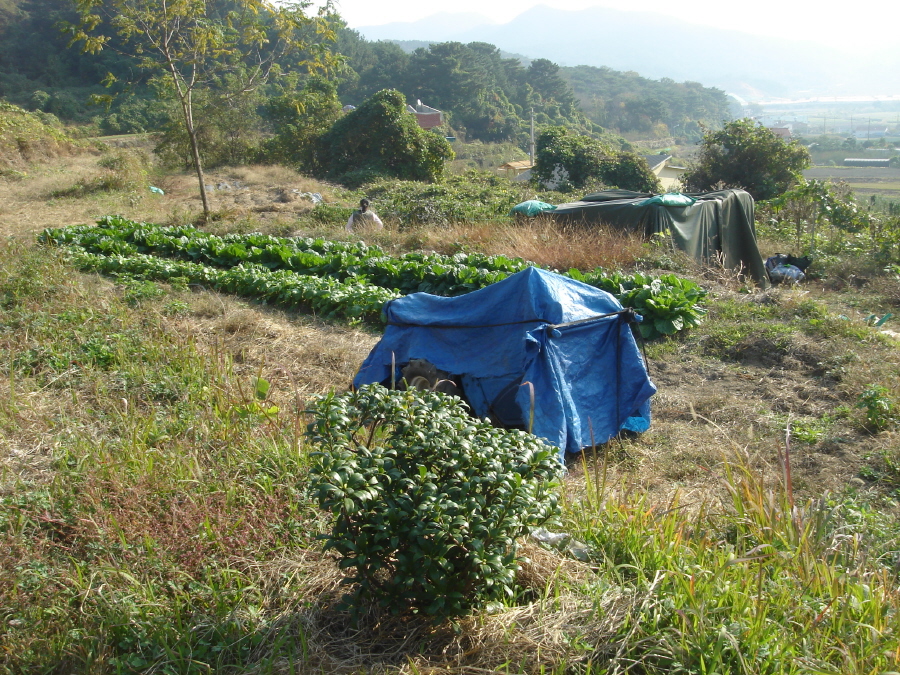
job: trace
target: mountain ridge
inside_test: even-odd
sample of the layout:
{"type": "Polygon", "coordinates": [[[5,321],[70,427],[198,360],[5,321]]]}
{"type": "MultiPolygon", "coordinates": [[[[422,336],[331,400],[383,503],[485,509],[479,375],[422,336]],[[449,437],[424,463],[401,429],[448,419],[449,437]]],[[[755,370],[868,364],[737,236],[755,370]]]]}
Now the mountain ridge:
{"type": "Polygon", "coordinates": [[[703,82],[750,100],[778,97],[896,94],[900,91],[886,91],[897,79],[895,74],[900,66],[900,56],[886,51],[878,55],[847,52],[808,41],[764,37],[736,30],[723,30],[659,14],[594,7],[582,10],[559,10],[538,4],[504,24],[493,23],[479,15],[445,12],[412,22],[400,22],[355,28],[368,39],[487,42],[509,52],[521,53],[530,58],[547,58],[566,66],[586,65],[638,72],[647,78],[703,82]]]}

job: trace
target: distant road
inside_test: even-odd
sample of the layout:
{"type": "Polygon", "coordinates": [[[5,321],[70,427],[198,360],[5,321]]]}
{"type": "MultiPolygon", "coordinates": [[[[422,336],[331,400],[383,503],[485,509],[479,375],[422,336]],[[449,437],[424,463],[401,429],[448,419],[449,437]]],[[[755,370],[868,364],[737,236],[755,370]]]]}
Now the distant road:
{"type": "Polygon", "coordinates": [[[895,95],[877,96],[847,96],[825,97],[817,97],[801,99],[773,99],[765,101],[754,101],[752,102],[762,106],[796,105],[807,104],[830,104],[853,103],[888,102],[900,102],[900,93],[895,95]]]}

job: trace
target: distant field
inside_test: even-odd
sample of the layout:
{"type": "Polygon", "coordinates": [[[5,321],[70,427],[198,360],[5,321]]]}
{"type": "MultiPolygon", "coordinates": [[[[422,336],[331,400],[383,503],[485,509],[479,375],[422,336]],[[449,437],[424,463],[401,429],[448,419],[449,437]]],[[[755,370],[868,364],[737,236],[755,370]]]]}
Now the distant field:
{"type": "Polygon", "coordinates": [[[900,197],[900,168],[852,167],[837,167],[817,166],[803,172],[804,177],[822,180],[832,180],[846,182],[858,195],[870,195],[875,194],[888,197],[900,197]]]}

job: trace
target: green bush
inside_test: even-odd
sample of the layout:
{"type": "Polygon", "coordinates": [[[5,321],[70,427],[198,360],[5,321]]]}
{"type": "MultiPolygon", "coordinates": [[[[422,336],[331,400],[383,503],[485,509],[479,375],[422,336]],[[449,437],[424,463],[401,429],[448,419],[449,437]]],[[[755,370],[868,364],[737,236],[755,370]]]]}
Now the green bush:
{"type": "Polygon", "coordinates": [[[897,422],[897,407],[887,388],[879,385],[870,385],[859,397],[857,407],[865,410],[866,425],[870,429],[877,432],[890,428],[897,422]]]}
{"type": "Polygon", "coordinates": [[[301,90],[287,90],[281,95],[270,99],[265,105],[266,116],[274,131],[273,137],[264,142],[261,151],[261,161],[301,167],[309,172],[315,171],[317,165],[316,148],[320,138],[341,115],[341,106],[334,84],[320,76],[311,76],[301,90]]]}
{"type": "Polygon", "coordinates": [[[311,212],[312,219],[323,224],[344,225],[355,210],[349,207],[343,207],[338,205],[322,203],[318,203],[314,207],[311,212]]]}
{"type": "Polygon", "coordinates": [[[707,130],[701,143],[698,157],[681,179],[689,191],[706,191],[719,189],[723,186],[743,188],[757,200],[771,199],[783,193],[798,182],[801,171],[810,165],[810,156],[808,150],[796,140],[786,142],[769,130],[750,118],[727,122],[722,129],[717,131],[707,130]]]}
{"type": "Polygon", "coordinates": [[[341,558],[341,567],[354,570],[348,580],[358,585],[347,601],[358,609],[358,600],[369,597],[396,613],[414,611],[440,618],[462,615],[471,609],[512,594],[517,561],[516,537],[558,513],[556,481],[561,469],[556,450],[524,431],[500,430],[467,415],[459,398],[418,390],[394,391],[374,384],[339,396],[331,394],[318,399],[307,435],[320,449],[313,455],[312,487],[322,508],[333,512],[332,532],[323,536],[326,549],[334,549],[341,558]]]}
{"type": "Polygon", "coordinates": [[[453,151],[443,136],[420,129],[413,114],[407,113],[404,96],[395,90],[383,90],[370,97],[356,109],[343,115],[318,139],[316,154],[316,172],[319,177],[354,186],[380,176],[391,176],[405,180],[438,181],[444,176],[444,162],[453,158],[453,151]]]}
{"type": "Polygon", "coordinates": [[[657,177],[651,172],[645,159],[635,153],[626,151],[618,152],[607,143],[587,136],[574,134],[564,127],[550,127],[542,132],[537,141],[534,174],[538,181],[550,185],[557,183],[561,191],[582,190],[599,181],[602,185],[641,192],[661,192],[662,188],[657,177]]]}

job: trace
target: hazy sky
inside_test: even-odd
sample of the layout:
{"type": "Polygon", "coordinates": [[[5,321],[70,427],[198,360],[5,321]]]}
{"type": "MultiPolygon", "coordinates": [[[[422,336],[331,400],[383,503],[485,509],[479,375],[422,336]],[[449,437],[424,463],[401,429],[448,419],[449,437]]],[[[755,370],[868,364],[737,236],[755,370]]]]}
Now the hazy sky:
{"type": "Polygon", "coordinates": [[[424,0],[336,0],[337,9],[351,28],[402,21],[413,21],[441,12],[473,12],[498,22],[507,22],[530,7],[542,4],[558,9],[576,10],[596,6],[636,11],[650,11],[677,16],[688,21],[739,30],[750,33],[814,41],[865,49],[884,48],[897,40],[891,33],[900,23],[900,3],[895,0],[860,0],[843,3],[822,2],[813,3],[808,0],[756,0],[752,3],[716,0],[684,0],[678,3],[667,0],[644,0],[639,3],[622,0],[470,0],[456,0],[452,2],[428,2],[424,0]]]}

